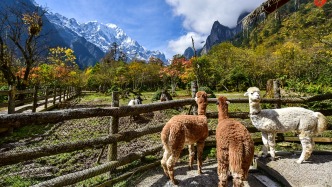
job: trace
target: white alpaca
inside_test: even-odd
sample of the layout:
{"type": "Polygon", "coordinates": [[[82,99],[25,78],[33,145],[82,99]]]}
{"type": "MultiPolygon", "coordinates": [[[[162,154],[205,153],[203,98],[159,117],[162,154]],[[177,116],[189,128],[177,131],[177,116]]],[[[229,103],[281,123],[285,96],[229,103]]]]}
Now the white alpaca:
{"type": "Polygon", "coordinates": [[[142,104],[143,99],[139,96],[136,97],[136,98],[129,101],[128,106],[132,106],[142,104]]]}
{"type": "MultiPolygon", "coordinates": [[[[138,105],[142,104],[143,99],[139,96],[138,95],[135,99],[131,99],[128,104],[128,106],[131,106],[138,105]]],[[[134,115],[131,117],[135,120],[139,118],[140,117],[139,113],[138,115],[134,115]]]]}
{"type": "Polygon", "coordinates": [[[313,150],[314,146],[314,142],[312,136],[322,133],[327,127],[327,119],[323,114],[299,107],[291,107],[279,109],[266,109],[262,110],[260,104],[260,90],[256,87],[250,87],[244,95],[249,97],[250,114],[250,118],[253,124],[258,130],[262,132],[263,152],[265,157],[269,148],[272,159],[276,158],[275,157],[275,137],[276,133],[292,132],[291,131],[298,133],[302,146],[302,152],[300,157],[297,161],[297,163],[301,163],[309,158],[313,150]]]}
{"type": "Polygon", "coordinates": [[[139,99],[133,99],[129,101],[128,106],[132,106],[141,104],[141,103],[139,99]]]}

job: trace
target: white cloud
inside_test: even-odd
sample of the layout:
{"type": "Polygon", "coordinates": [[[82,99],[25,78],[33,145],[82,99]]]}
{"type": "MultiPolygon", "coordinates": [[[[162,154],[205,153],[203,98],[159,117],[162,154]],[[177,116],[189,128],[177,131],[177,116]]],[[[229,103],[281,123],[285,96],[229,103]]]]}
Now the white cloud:
{"type": "MultiPolygon", "coordinates": [[[[190,33],[196,33],[196,36],[202,37],[209,35],[213,24],[215,21],[219,21],[223,25],[227,26],[231,28],[236,26],[239,15],[245,11],[250,12],[256,8],[266,0],[236,0],[238,1],[230,0],[168,0],[165,1],[172,7],[174,15],[183,17],[183,26],[189,33],[184,36],[180,37],[176,40],[169,41],[168,45],[170,50],[174,50],[174,52],[181,54],[183,53],[182,49],[185,49],[191,45],[191,41],[190,37],[190,33]]],[[[206,40],[206,36],[204,39],[204,42],[206,40]]]]}
{"type": "Polygon", "coordinates": [[[173,9],[174,14],[177,16],[183,16],[184,18],[183,26],[187,29],[195,32],[207,34],[210,30],[214,21],[218,20],[222,24],[229,27],[235,27],[239,15],[245,11],[251,11],[257,7],[266,0],[236,0],[238,1],[230,0],[175,0],[165,0],[173,9]]]}
{"type": "Polygon", "coordinates": [[[196,49],[202,48],[207,37],[207,35],[202,35],[192,32],[190,32],[186,34],[175,40],[172,40],[168,42],[168,49],[174,54],[183,54],[183,53],[188,47],[192,47],[192,37],[194,40],[194,44],[196,49]]]}

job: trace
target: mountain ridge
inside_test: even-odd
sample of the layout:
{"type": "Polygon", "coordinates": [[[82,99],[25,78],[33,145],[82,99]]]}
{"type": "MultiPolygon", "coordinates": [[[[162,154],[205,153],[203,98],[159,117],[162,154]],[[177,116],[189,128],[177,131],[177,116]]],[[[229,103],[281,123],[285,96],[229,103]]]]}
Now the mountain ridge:
{"type": "MultiPolygon", "coordinates": [[[[238,33],[242,32],[242,26],[241,21],[245,16],[249,14],[249,12],[245,12],[241,14],[238,18],[236,27],[232,28],[223,25],[217,20],[213,23],[210,34],[207,38],[204,46],[196,51],[198,55],[199,56],[205,54],[206,54],[210,51],[213,46],[221,43],[225,41],[228,41],[234,38],[238,33]]],[[[190,59],[194,54],[192,47],[188,47],[184,52],[183,55],[188,59],[190,59]]]]}
{"type": "Polygon", "coordinates": [[[127,35],[121,28],[114,24],[110,23],[104,24],[97,21],[90,21],[85,23],[81,23],[77,22],[75,18],[68,18],[58,13],[47,12],[46,16],[51,22],[59,27],[61,27],[69,33],[72,32],[79,36],[84,38],[88,41],[96,46],[106,54],[114,42],[118,45],[120,50],[124,52],[127,56],[129,61],[135,59],[143,60],[148,61],[151,56],[158,58],[165,62],[167,61],[165,56],[161,51],[156,51],[148,50],[142,46],[136,41],[127,35]]]}

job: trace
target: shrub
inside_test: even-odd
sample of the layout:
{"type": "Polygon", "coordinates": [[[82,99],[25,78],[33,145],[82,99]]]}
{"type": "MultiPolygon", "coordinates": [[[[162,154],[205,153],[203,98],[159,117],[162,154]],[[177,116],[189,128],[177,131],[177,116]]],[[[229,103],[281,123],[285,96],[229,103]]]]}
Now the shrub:
{"type": "MultiPolygon", "coordinates": [[[[0,95],[0,103],[7,102],[8,100],[8,95],[0,95]]],[[[2,86],[1,88],[0,86],[0,90],[7,90],[10,88],[7,86],[2,86]]]]}
{"type": "Polygon", "coordinates": [[[198,91],[205,91],[208,95],[209,93],[209,98],[216,98],[216,96],[210,88],[208,87],[202,86],[204,87],[200,87],[199,86],[198,91]]]}
{"type": "Polygon", "coordinates": [[[154,101],[158,101],[160,98],[162,91],[163,90],[158,89],[154,94],[151,99],[152,103],[154,101]]]}

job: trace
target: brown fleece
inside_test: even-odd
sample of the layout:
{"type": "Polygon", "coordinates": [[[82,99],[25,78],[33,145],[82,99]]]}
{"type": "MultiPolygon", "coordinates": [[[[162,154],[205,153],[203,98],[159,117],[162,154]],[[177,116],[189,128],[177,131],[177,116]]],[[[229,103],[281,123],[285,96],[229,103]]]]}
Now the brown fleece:
{"type": "Polygon", "coordinates": [[[177,184],[177,182],[174,178],[174,167],[179,157],[181,152],[185,145],[188,145],[189,149],[189,168],[192,168],[193,163],[194,159],[194,143],[196,143],[197,149],[197,155],[198,173],[201,174],[202,159],[202,155],[204,147],[205,140],[208,136],[208,125],[206,115],[206,107],[208,103],[207,99],[207,95],[204,91],[196,92],[196,102],[198,106],[198,116],[190,115],[177,115],[172,117],[166,124],[163,129],[161,133],[161,139],[164,146],[164,154],[161,163],[165,173],[171,180],[173,184],[177,184]]]}
{"type": "Polygon", "coordinates": [[[216,142],[218,167],[219,187],[223,186],[227,186],[227,180],[228,176],[227,173],[230,172],[233,177],[233,186],[243,186],[243,180],[247,179],[249,168],[252,162],[254,155],[254,143],[249,132],[244,125],[243,125],[238,121],[229,118],[228,111],[228,105],[226,102],[227,98],[222,96],[218,97],[218,125],[216,131],[216,142]]]}

